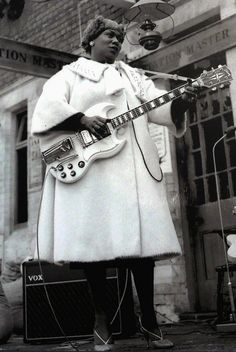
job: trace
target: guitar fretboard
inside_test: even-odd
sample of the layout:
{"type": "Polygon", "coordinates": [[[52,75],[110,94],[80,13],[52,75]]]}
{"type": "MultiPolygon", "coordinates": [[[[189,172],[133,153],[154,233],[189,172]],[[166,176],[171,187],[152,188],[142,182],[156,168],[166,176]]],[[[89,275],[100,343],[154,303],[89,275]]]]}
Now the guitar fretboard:
{"type": "Polygon", "coordinates": [[[137,107],[130,110],[129,110],[123,114],[117,116],[113,118],[109,121],[114,129],[115,129],[125,124],[130,121],[139,117],[144,114],[161,106],[177,98],[183,94],[185,90],[185,86],[187,86],[187,84],[186,84],[182,86],[174,89],[173,90],[168,92],[161,96],[147,102],[143,103],[137,107]]]}

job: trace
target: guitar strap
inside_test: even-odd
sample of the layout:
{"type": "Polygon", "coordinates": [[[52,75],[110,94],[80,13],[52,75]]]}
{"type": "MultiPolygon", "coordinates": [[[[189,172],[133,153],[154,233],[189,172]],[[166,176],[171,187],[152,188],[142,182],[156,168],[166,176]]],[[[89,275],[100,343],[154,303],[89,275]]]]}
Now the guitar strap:
{"type": "Polygon", "coordinates": [[[136,94],[138,98],[142,98],[140,99],[142,100],[146,98],[145,94],[144,85],[142,80],[142,76],[139,74],[138,74],[136,70],[131,70],[131,72],[130,72],[133,79],[134,83],[136,87],[136,94]]]}
{"type": "Polygon", "coordinates": [[[139,70],[135,68],[135,69],[130,67],[121,61],[117,61],[119,62],[116,62],[116,66],[119,71],[124,71],[125,73],[128,77],[130,81],[134,91],[134,93],[141,101],[146,100],[146,98],[144,86],[144,81],[145,77],[139,70]]]}

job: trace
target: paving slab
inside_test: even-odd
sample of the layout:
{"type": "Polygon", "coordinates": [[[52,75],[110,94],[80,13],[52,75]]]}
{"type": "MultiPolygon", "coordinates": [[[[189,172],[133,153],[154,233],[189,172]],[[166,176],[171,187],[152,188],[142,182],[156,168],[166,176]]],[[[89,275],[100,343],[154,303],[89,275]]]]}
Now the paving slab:
{"type": "MultiPolygon", "coordinates": [[[[170,349],[165,349],[166,352],[170,351],[175,352],[217,352],[221,351],[228,352],[236,352],[236,332],[226,333],[221,333],[217,332],[215,327],[207,323],[186,323],[184,324],[175,324],[162,327],[164,335],[175,343],[174,347],[170,349]]],[[[93,345],[92,341],[79,340],[75,341],[45,344],[33,344],[24,343],[23,336],[13,335],[6,344],[0,345],[0,351],[17,352],[88,352],[93,351],[93,345]]],[[[135,335],[125,339],[120,339],[116,341],[114,349],[115,352],[140,352],[147,351],[146,342],[138,332],[135,335]]],[[[154,351],[150,347],[149,352],[154,351]]]]}

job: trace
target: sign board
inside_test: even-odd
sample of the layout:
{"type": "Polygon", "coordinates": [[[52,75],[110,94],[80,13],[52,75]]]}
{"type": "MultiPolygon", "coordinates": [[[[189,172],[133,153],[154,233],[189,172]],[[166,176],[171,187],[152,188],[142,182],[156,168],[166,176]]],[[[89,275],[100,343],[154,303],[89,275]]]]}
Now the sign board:
{"type": "Polygon", "coordinates": [[[12,40],[0,37],[0,68],[25,74],[30,75],[48,78],[50,77],[62,68],[62,66],[76,60],[79,56],[72,54],[63,52],[19,42],[12,40]]]}
{"type": "Polygon", "coordinates": [[[139,67],[143,69],[164,72],[171,72],[185,66],[209,56],[228,49],[236,45],[236,14],[207,27],[174,43],[157,50],[139,59],[132,62],[132,66],[139,67]]]}
{"type": "Polygon", "coordinates": [[[129,9],[129,8],[135,4],[135,0],[100,0],[104,3],[115,6],[119,8],[129,9]]]}
{"type": "Polygon", "coordinates": [[[29,175],[29,179],[28,186],[29,184],[29,189],[32,189],[37,187],[41,187],[43,182],[43,177],[42,160],[41,151],[40,153],[39,139],[34,137],[30,137],[29,140],[29,148],[30,162],[29,175]]]}

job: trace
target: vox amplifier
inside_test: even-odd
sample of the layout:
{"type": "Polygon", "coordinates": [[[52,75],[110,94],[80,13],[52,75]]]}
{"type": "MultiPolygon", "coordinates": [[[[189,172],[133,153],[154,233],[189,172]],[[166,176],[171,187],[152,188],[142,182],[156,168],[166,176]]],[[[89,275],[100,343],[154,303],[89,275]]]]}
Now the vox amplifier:
{"type": "MultiPolygon", "coordinates": [[[[88,338],[93,335],[94,313],[93,306],[88,289],[88,285],[83,268],[69,263],[61,266],[41,261],[42,273],[38,261],[30,261],[23,264],[23,283],[24,333],[24,342],[29,343],[45,343],[70,339],[88,338]],[[51,309],[48,296],[53,310],[51,309]],[[60,323],[61,329],[56,321],[60,323]]],[[[134,333],[136,328],[134,310],[131,279],[125,269],[109,268],[107,271],[107,278],[106,297],[110,320],[111,322],[120,304],[120,301],[127,283],[125,295],[118,312],[112,324],[112,332],[119,337],[128,336],[134,333]]]]}

